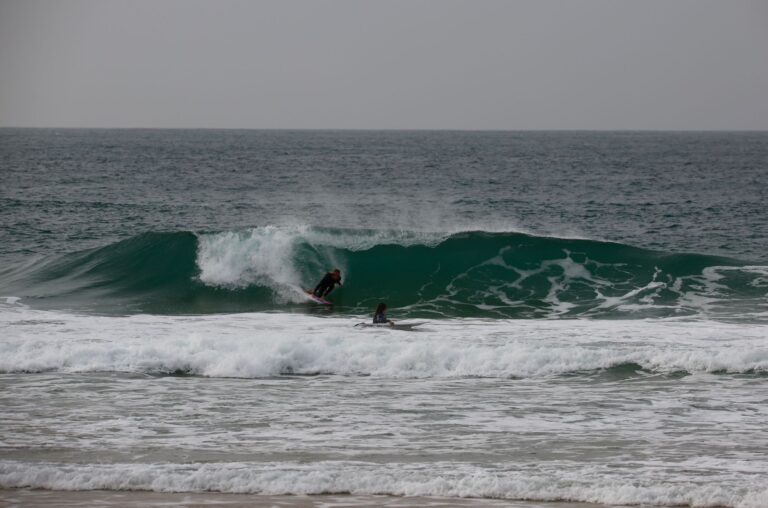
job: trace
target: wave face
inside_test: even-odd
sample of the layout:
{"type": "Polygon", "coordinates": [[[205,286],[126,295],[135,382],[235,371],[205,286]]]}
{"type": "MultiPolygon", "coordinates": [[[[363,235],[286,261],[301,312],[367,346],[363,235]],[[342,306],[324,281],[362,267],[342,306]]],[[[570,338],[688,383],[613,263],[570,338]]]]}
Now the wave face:
{"type": "Polygon", "coordinates": [[[313,287],[325,271],[338,266],[343,272],[345,285],[331,295],[334,313],[368,314],[379,301],[387,302],[392,316],[408,317],[553,318],[557,317],[624,318],[698,317],[763,321],[768,315],[768,266],[749,265],[733,259],[697,254],[673,254],[602,241],[540,237],[519,233],[478,231],[443,234],[395,231],[353,230],[271,226],[240,231],[195,234],[190,232],[147,233],[100,248],[32,262],[28,266],[0,272],[0,279],[14,296],[31,298],[44,304],[125,313],[144,312],[166,314],[237,312],[257,310],[325,312],[306,303],[301,289],[313,287]]]}

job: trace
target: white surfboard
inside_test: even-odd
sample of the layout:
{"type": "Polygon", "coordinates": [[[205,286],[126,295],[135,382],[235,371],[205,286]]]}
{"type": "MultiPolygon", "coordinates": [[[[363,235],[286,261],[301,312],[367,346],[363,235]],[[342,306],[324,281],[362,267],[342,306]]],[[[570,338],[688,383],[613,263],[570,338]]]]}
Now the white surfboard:
{"type": "Polygon", "coordinates": [[[311,291],[305,289],[304,294],[309,300],[310,300],[323,305],[333,305],[333,303],[320,297],[315,296],[311,291]]]}

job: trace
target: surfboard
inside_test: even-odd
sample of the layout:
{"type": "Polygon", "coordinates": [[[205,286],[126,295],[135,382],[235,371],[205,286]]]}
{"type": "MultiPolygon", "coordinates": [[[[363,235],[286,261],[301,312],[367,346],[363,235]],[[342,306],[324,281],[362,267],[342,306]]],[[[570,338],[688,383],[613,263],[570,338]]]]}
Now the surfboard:
{"type": "Polygon", "coordinates": [[[392,325],[388,323],[376,323],[362,322],[355,325],[355,327],[366,328],[379,328],[399,330],[412,331],[418,326],[424,324],[424,322],[408,323],[396,323],[392,325]]]}
{"type": "Polygon", "coordinates": [[[317,303],[324,305],[333,305],[332,302],[316,296],[310,291],[305,290],[305,296],[311,300],[317,303]]]}

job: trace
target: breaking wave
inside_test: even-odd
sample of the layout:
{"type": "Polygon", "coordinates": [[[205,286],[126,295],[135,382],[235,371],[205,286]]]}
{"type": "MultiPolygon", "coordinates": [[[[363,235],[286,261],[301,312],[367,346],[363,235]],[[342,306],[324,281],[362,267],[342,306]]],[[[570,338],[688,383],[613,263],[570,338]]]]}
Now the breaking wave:
{"type": "Polygon", "coordinates": [[[654,251],[612,242],[532,236],[521,233],[472,231],[449,234],[272,226],[239,231],[204,233],[147,233],[95,249],[36,260],[25,266],[0,270],[0,281],[9,293],[44,305],[124,313],[186,314],[255,311],[317,311],[306,302],[301,289],[312,287],[326,271],[337,266],[343,271],[345,286],[332,293],[333,313],[352,314],[367,313],[381,300],[408,317],[554,318],[559,317],[623,318],[705,317],[710,318],[764,320],[768,317],[768,266],[758,266],[723,257],[654,251]]]}

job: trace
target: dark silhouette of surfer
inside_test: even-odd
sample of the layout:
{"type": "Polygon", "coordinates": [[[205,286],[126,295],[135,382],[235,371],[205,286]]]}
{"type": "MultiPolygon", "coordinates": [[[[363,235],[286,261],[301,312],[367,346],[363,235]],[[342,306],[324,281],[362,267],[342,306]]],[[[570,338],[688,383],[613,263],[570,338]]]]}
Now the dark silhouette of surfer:
{"type": "Polygon", "coordinates": [[[334,289],[336,284],[343,287],[341,280],[341,273],[339,269],[335,269],[331,272],[328,272],[318,284],[312,292],[313,295],[320,298],[325,298],[334,289]]]}
{"type": "Polygon", "coordinates": [[[388,324],[393,327],[394,322],[386,318],[386,313],[387,305],[381,301],[376,308],[373,318],[373,324],[388,324]]]}

